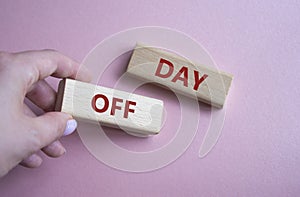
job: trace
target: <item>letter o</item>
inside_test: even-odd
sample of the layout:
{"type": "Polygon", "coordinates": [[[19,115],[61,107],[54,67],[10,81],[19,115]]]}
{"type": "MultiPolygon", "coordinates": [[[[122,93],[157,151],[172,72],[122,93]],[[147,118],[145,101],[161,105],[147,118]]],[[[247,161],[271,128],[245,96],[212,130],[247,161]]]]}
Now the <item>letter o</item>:
{"type": "Polygon", "coordinates": [[[107,97],[105,95],[101,94],[99,94],[95,95],[92,99],[91,104],[93,109],[97,112],[102,113],[106,111],[108,109],[109,105],[109,101],[107,97]],[[102,98],[104,102],[104,105],[102,109],[99,109],[96,105],[97,99],[100,99],[98,98],[102,98]]]}

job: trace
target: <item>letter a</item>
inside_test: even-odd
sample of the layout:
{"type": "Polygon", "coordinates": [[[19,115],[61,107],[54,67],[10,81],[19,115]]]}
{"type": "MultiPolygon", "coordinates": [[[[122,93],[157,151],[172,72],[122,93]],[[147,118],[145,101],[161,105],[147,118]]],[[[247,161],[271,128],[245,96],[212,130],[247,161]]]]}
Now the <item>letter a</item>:
{"type": "Polygon", "coordinates": [[[187,88],[188,84],[188,68],[183,66],[175,76],[172,80],[172,82],[177,82],[175,81],[180,80],[184,82],[184,86],[186,86],[187,88]],[[183,73],[184,77],[180,77],[183,73]]]}

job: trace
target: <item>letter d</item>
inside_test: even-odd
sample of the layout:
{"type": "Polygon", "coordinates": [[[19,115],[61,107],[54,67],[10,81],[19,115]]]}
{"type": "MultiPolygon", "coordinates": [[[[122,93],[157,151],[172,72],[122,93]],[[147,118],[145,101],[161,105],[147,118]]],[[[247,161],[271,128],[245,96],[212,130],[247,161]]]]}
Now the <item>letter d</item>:
{"type": "Polygon", "coordinates": [[[155,75],[156,76],[163,78],[167,78],[170,77],[173,72],[174,68],[173,64],[169,61],[165,59],[161,58],[156,70],[155,75]],[[169,69],[167,73],[163,74],[161,73],[163,65],[163,64],[167,65],[169,69]]]}

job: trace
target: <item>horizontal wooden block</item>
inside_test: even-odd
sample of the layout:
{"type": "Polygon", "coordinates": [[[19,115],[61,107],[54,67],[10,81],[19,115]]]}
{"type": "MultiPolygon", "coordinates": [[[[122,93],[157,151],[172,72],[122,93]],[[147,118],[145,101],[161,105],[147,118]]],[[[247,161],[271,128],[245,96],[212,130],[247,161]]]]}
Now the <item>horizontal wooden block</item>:
{"type": "Polygon", "coordinates": [[[58,94],[56,104],[56,110],[71,114],[74,118],[81,119],[96,123],[100,122],[103,126],[118,127],[129,133],[134,133],[140,135],[149,135],[158,134],[161,128],[163,113],[163,101],[160,100],[126,92],[99,86],[70,79],[64,79],[59,83],[58,94]]]}
{"type": "Polygon", "coordinates": [[[191,62],[188,60],[178,55],[166,51],[162,49],[147,46],[137,45],[132,55],[126,71],[134,76],[147,81],[154,82],[159,85],[162,85],[171,89],[176,92],[189,97],[196,98],[200,101],[210,104],[215,107],[222,108],[229,90],[233,76],[224,72],[215,69],[191,62]]]}

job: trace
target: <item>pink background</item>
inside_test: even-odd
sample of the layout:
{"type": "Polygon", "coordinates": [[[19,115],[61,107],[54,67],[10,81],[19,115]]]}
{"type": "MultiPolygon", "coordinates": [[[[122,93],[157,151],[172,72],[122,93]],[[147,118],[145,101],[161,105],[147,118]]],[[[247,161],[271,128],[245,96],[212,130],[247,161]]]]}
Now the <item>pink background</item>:
{"type": "MultiPolygon", "coordinates": [[[[0,181],[0,196],[75,196],[226,196],[298,196],[300,191],[300,172],[299,123],[300,95],[299,86],[300,60],[299,56],[300,46],[300,5],[298,1],[238,1],[189,1],[150,1],[142,3],[138,1],[34,1],[7,1],[0,1],[0,50],[17,51],[32,49],[54,48],[69,56],[81,61],[94,46],[113,33],[132,27],[151,25],[166,26],[184,32],[194,38],[208,50],[220,68],[233,74],[235,78],[228,98],[225,124],[219,141],[212,151],[203,159],[198,158],[198,150],[204,136],[204,132],[199,131],[190,147],[179,159],[166,167],[152,172],[136,174],[115,170],[98,161],[86,150],[77,133],[62,140],[67,149],[67,154],[59,159],[45,158],[43,165],[39,168],[34,170],[17,167],[0,181]]],[[[136,142],[137,150],[145,144],[146,149],[152,149],[151,140],[140,141],[124,135],[113,140],[121,146],[132,148],[129,142],[136,142]]],[[[200,121],[200,128],[206,128],[207,114],[200,121]]],[[[172,114],[170,118],[179,118],[172,114]]]]}

